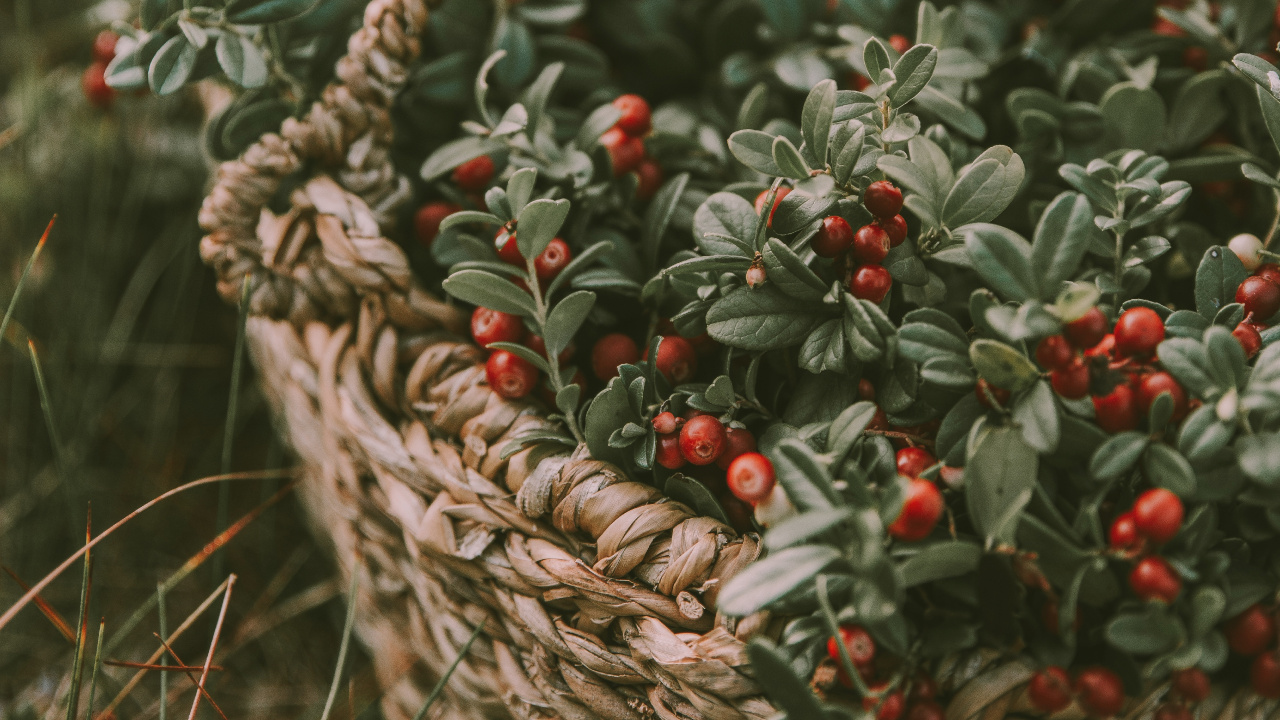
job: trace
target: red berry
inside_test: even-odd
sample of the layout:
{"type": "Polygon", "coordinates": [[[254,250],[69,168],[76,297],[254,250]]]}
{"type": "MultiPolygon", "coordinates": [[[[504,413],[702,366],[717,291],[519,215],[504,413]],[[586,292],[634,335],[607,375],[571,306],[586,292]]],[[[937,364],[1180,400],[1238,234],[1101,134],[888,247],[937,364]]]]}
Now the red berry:
{"type": "Polygon", "coordinates": [[[1254,275],[1268,280],[1275,284],[1280,285],[1280,264],[1272,263],[1266,263],[1258,267],[1254,275]]]}
{"type": "Polygon", "coordinates": [[[1275,653],[1268,652],[1257,656],[1254,661],[1251,668],[1251,685],[1257,694],[1269,699],[1280,699],[1280,662],[1275,653]]]}
{"type": "Polygon", "coordinates": [[[850,224],[841,216],[829,216],[823,219],[820,229],[810,241],[811,247],[819,257],[833,258],[845,252],[853,245],[854,237],[850,224]]]}
{"type": "Polygon", "coordinates": [[[678,420],[670,411],[664,411],[653,418],[652,423],[656,432],[663,435],[674,433],[678,428],[678,420]]]}
{"type": "Polygon", "coordinates": [[[1142,493],[1135,501],[1132,510],[1137,531],[1147,538],[1159,544],[1165,543],[1174,538],[1181,526],[1184,516],[1183,502],[1174,493],[1162,488],[1155,488],[1142,493]]]}
{"type": "Polygon", "coordinates": [[[479,193],[486,189],[494,175],[495,166],[491,157],[487,155],[481,155],[458,166],[452,173],[452,182],[464,191],[479,193]]]}
{"type": "Polygon", "coordinates": [[[1074,359],[1075,354],[1070,344],[1063,335],[1052,335],[1041,340],[1036,349],[1035,356],[1042,367],[1051,370],[1059,369],[1068,365],[1074,359]]]}
{"type": "MultiPolygon", "coordinates": [[[[772,208],[770,212],[767,224],[770,228],[778,207],[778,206],[785,197],[790,194],[792,188],[784,186],[780,186],[777,190],[772,208]]],[[[766,190],[760,193],[754,202],[754,206],[757,214],[761,214],[764,208],[764,204],[770,191],[766,190]]]]}
{"type": "Polygon", "coordinates": [[[1161,371],[1145,375],[1137,387],[1137,401],[1139,410],[1144,416],[1148,413],[1151,405],[1159,395],[1168,392],[1173,402],[1173,409],[1171,418],[1175,423],[1185,417],[1188,409],[1188,400],[1184,389],[1169,373],[1161,371]]]}
{"type": "Polygon", "coordinates": [[[522,321],[519,316],[481,307],[477,307],[473,313],[471,321],[471,330],[473,338],[478,345],[485,347],[496,342],[520,342],[524,337],[526,330],[522,321]]]}
{"type": "Polygon", "coordinates": [[[1251,358],[1259,352],[1262,344],[1262,339],[1260,334],[1253,323],[1242,322],[1233,330],[1232,334],[1240,344],[1247,358],[1251,358]]]}
{"type": "Polygon", "coordinates": [[[749,430],[742,428],[726,427],[726,445],[725,450],[717,461],[717,466],[727,470],[734,459],[746,453],[754,452],[757,446],[755,437],[749,430]]]}
{"type": "Polygon", "coordinates": [[[656,455],[656,461],[663,467],[670,470],[675,470],[687,463],[680,449],[680,440],[678,434],[670,433],[668,434],[659,434],[657,438],[656,455]]]}
{"type": "Polygon", "coordinates": [[[753,506],[771,495],[775,484],[775,475],[773,465],[765,456],[755,452],[747,452],[734,459],[729,465],[726,478],[728,487],[735,497],[753,506]]]}
{"type": "Polygon", "coordinates": [[[1118,714],[1124,706],[1124,696],[1123,685],[1120,679],[1114,672],[1102,667],[1093,667],[1081,671],[1077,676],[1073,686],[1081,704],[1090,714],[1100,717],[1109,717],[1118,714]]]}
{"type": "Polygon", "coordinates": [[[898,474],[908,478],[917,478],[926,470],[937,463],[937,459],[925,449],[918,447],[905,447],[896,452],[896,465],[898,474]]]}
{"type": "Polygon", "coordinates": [[[905,502],[899,515],[887,530],[892,537],[911,542],[918,541],[929,535],[943,512],[944,506],[941,494],[933,483],[920,479],[914,479],[910,481],[905,502]]]}
{"type": "Polygon", "coordinates": [[[606,381],[618,376],[618,366],[635,363],[641,356],[636,342],[632,338],[620,333],[613,333],[598,339],[592,349],[592,356],[591,361],[594,374],[601,380],[606,381]]]}
{"type": "Polygon", "coordinates": [[[858,384],[858,395],[860,400],[867,401],[874,401],[876,396],[875,387],[868,378],[860,378],[858,384]]]}
{"type": "Polygon", "coordinates": [[[643,137],[651,132],[651,113],[649,104],[643,97],[633,94],[628,94],[617,97],[612,101],[612,105],[621,111],[621,115],[615,126],[627,134],[634,137],[643,137]]]}
{"type": "Polygon", "coordinates": [[[1057,712],[1068,706],[1071,702],[1071,684],[1070,679],[1065,670],[1058,666],[1049,666],[1034,674],[1028,685],[1028,697],[1037,710],[1049,714],[1057,712]]]}
{"type": "Polygon", "coordinates": [[[1098,426],[1107,432],[1113,434],[1134,429],[1138,426],[1139,418],[1133,392],[1129,384],[1124,383],[1117,385],[1107,396],[1094,396],[1093,401],[1095,409],[1095,415],[1098,426]]]}
{"type": "Polygon", "coordinates": [[[572,258],[572,254],[569,245],[559,238],[554,238],[547,246],[534,260],[535,273],[540,283],[548,283],[552,280],[568,265],[572,258]]]}
{"type": "Polygon", "coordinates": [[[1194,720],[1194,716],[1186,706],[1178,703],[1170,702],[1166,702],[1161,704],[1153,714],[1152,720],[1194,720]]]}
{"type": "Polygon", "coordinates": [[[913,43],[905,36],[900,34],[894,34],[889,37],[889,44],[899,55],[903,54],[912,47],[913,43]]]}
{"type": "Polygon", "coordinates": [[[1166,603],[1172,603],[1181,591],[1181,580],[1174,568],[1162,558],[1157,556],[1149,556],[1139,560],[1129,575],[1130,585],[1136,595],[1143,600],[1160,600],[1166,603]]]}
{"type": "Polygon", "coordinates": [[[1081,317],[1064,325],[1063,333],[1069,342],[1074,346],[1081,349],[1091,348],[1101,342],[1106,334],[1109,324],[1107,318],[1097,307],[1093,307],[1081,317]]]}
{"type": "Polygon", "coordinates": [[[900,213],[903,205],[903,196],[901,190],[888,181],[878,181],[870,184],[863,194],[863,202],[866,208],[877,218],[891,218],[900,213]]]}
{"type": "Polygon", "coordinates": [[[874,264],[866,264],[858,267],[854,273],[850,283],[850,291],[855,297],[878,304],[882,302],[887,295],[892,285],[892,278],[888,270],[882,266],[874,264]]]}
{"type": "MultiPolygon", "coordinates": [[[[687,381],[693,377],[697,368],[697,356],[692,344],[682,337],[677,335],[664,335],[658,349],[656,364],[657,369],[671,382],[678,385],[687,381]]],[[[644,359],[648,359],[647,350],[644,359]]]]}
{"type": "Polygon", "coordinates": [[[1171,686],[1176,693],[1188,702],[1195,703],[1202,702],[1210,695],[1210,680],[1204,671],[1195,667],[1174,671],[1171,678],[1171,686]]]}
{"type": "Polygon", "coordinates": [[[725,428],[715,416],[707,415],[700,415],[687,421],[681,429],[679,436],[680,440],[680,449],[686,460],[695,465],[708,465],[716,461],[722,453],[726,444],[726,435],[725,428]]]}
{"type": "MultiPolygon", "coordinates": [[[[1139,306],[1125,311],[1121,314],[1116,324],[1114,332],[1117,353],[1122,356],[1146,357],[1150,355],[1164,338],[1165,330],[1163,322],[1158,314],[1150,308],[1139,306]]],[[[1280,288],[1276,288],[1279,295],[1280,288]]]]}
{"type": "MultiPolygon", "coordinates": [[[[841,637],[852,661],[855,666],[866,666],[874,660],[876,651],[876,646],[872,637],[863,627],[855,625],[843,625],[839,628],[841,637]]],[[[841,662],[841,654],[839,645],[835,637],[829,637],[827,647],[829,657],[837,663],[841,662]]]]}
{"type": "Polygon", "coordinates": [[[510,264],[521,267],[525,267],[526,263],[518,248],[515,232],[510,232],[505,229],[501,229],[495,236],[495,249],[498,255],[501,260],[510,264]]]}
{"type": "Polygon", "coordinates": [[[888,219],[879,218],[875,221],[886,231],[890,239],[890,246],[895,247],[901,244],[905,240],[908,233],[908,227],[906,222],[902,215],[896,215],[888,219]]]}
{"type": "Polygon", "coordinates": [[[861,263],[879,264],[887,255],[890,247],[890,240],[886,231],[878,225],[873,223],[861,227],[854,236],[853,254],[855,259],[861,263]]]}
{"type": "Polygon", "coordinates": [[[454,213],[462,210],[461,206],[451,202],[441,201],[436,201],[422,205],[415,215],[414,224],[417,238],[422,245],[429,247],[438,235],[441,223],[445,218],[454,213]]]}
{"type": "Polygon", "coordinates": [[[620,128],[616,127],[604,132],[599,141],[606,149],[610,157],[613,175],[619,177],[637,169],[645,157],[645,149],[643,140],[629,135],[620,128]]]}
{"type": "Polygon", "coordinates": [[[915,679],[912,685],[909,698],[913,700],[920,700],[924,701],[933,700],[937,697],[939,690],[937,683],[933,678],[926,674],[920,672],[915,679]]]}
{"type": "Polygon", "coordinates": [[[979,378],[975,386],[975,395],[980,403],[983,407],[993,408],[997,406],[1003,407],[1007,405],[1011,397],[1010,391],[990,384],[985,378],[979,378]],[[991,404],[993,398],[996,405],[991,404]]]}
{"type": "Polygon", "coordinates": [[[86,98],[92,105],[101,109],[107,109],[113,104],[115,96],[115,90],[107,85],[105,78],[106,64],[99,61],[92,64],[85,70],[82,76],[82,89],[86,98]]]}
{"type": "Polygon", "coordinates": [[[662,170],[658,163],[650,158],[645,158],[635,169],[638,179],[636,194],[637,199],[643,202],[650,200],[661,187],[664,179],[662,170]]]}
{"type": "Polygon", "coordinates": [[[1128,551],[1140,548],[1144,543],[1138,532],[1134,513],[1130,511],[1120,515],[1114,520],[1109,532],[1109,539],[1110,545],[1114,550],[1128,551]]]}
{"type": "Polygon", "coordinates": [[[925,701],[914,704],[907,713],[907,720],[945,720],[945,712],[941,705],[934,701],[925,701]]]}
{"type": "Polygon", "coordinates": [[[1264,321],[1270,318],[1280,309],[1280,286],[1263,277],[1257,276],[1252,276],[1245,279],[1238,288],[1235,297],[1235,301],[1244,305],[1246,315],[1252,314],[1255,320],[1264,321]]]}
{"type": "MultiPolygon", "coordinates": [[[[905,704],[905,700],[901,691],[896,691],[880,698],[878,706],[874,706],[876,711],[875,716],[875,720],[898,720],[902,715],[905,704]]],[[[867,700],[874,702],[874,698],[869,698],[864,699],[864,707],[870,711],[871,707],[867,707],[867,700]]]]}
{"type": "Polygon", "coordinates": [[[502,398],[517,399],[525,396],[535,387],[539,372],[530,362],[506,350],[498,350],[491,354],[486,365],[486,378],[491,389],[502,398]]]}
{"type": "Polygon", "coordinates": [[[114,59],[115,51],[119,36],[114,32],[110,30],[102,30],[95,38],[92,48],[93,58],[97,61],[103,63],[109,63],[114,59]]]}
{"type": "Polygon", "coordinates": [[[1198,72],[1203,71],[1207,68],[1208,62],[1208,53],[1206,49],[1196,46],[1185,48],[1182,54],[1182,61],[1184,66],[1198,72]]]}
{"type": "Polygon", "coordinates": [[[1229,646],[1236,653],[1246,656],[1256,655],[1270,648],[1276,640],[1276,624],[1273,616],[1258,604],[1254,604],[1240,614],[1228,621],[1223,629],[1229,646]]]}
{"type": "Polygon", "coordinates": [[[1090,358],[1097,357],[1109,357],[1114,354],[1115,344],[1115,339],[1114,334],[1107,333],[1097,344],[1084,351],[1085,356],[1090,358]]]}
{"type": "Polygon", "coordinates": [[[1073,357],[1065,366],[1053,370],[1050,374],[1050,383],[1055,392],[1066,399],[1079,399],[1085,397],[1088,393],[1090,378],[1089,366],[1081,359],[1073,357]]]}

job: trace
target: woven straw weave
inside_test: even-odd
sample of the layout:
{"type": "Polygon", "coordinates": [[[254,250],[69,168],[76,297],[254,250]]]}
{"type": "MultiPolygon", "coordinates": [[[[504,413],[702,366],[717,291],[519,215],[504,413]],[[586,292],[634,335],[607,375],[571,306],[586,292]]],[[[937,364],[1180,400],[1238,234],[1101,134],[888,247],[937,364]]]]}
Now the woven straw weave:
{"type": "MultiPolygon", "coordinates": [[[[217,271],[220,294],[235,303],[248,283],[248,344],[279,425],[306,468],[301,497],[317,533],[329,543],[345,575],[361,574],[356,630],[376,661],[387,718],[412,718],[479,622],[485,627],[432,711],[431,717],[593,720],[756,720],[774,716],[747,664],[744,639],[776,629],[765,614],[736,622],[713,611],[722,584],[760,554],[760,543],[628,479],[616,467],[558,447],[532,446],[505,460],[499,456],[507,441],[548,425],[539,406],[500,399],[485,386],[482,352],[464,339],[468,315],[417,287],[403,252],[381,231],[395,209],[411,196],[407,180],[396,173],[389,158],[392,102],[416,56],[429,11],[422,0],[373,0],[337,69],[337,78],[303,120],[290,120],[221,169],[200,214],[203,259],[217,271]],[[312,175],[293,192],[283,216],[264,209],[285,180],[304,170],[312,175]]],[[[987,651],[950,659],[935,670],[943,690],[953,692],[948,718],[991,720],[1028,709],[1024,689],[1031,665],[987,651]]],[[[1201,707],[1200,717],[1265,718],[1276,706],[1242,695],[1201,707]]],[[[1132,713],[1149,715],[1157,692],[1132,713]]]]}

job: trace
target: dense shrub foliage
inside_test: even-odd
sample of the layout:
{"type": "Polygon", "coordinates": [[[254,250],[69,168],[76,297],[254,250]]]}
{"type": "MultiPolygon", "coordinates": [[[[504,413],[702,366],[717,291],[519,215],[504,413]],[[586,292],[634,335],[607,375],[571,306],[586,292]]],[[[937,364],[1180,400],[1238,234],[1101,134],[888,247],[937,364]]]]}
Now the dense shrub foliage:
{"type": "MultiPolygon", "coordinates": [[[[522,441],[579,445],[742,532],[763,530],[768,554],[722,590],[719,611],[736,618],[767,610],[787,619],[778,636],[753,642],[752,656],[775,702],[793,718],[822,717],[822,705],[874,709],[880,719],[941,717],[931,673],[937,659],[979,647],[1020,655],[1037,668],[1028,696],[1045,713],[1076,703],[1092,715],[1113,715],[1131,698],[1172,682],[1160,712],[1181,717],[1218,682],[1280,697],[1275,619],[1280,553],[1280,268],[1268,248],[1276,236],[1280,113],[1274,2],[959,2],[947,6],[890,0],[532,0],[493,3],[447,0],[433,14],[422,60],[397,104],[396,162],[417,180],[420,203],[404,216],[403,243],[425,278],[475,309],[473,337],[491,350],[487,380],[500,395],[545,403],[562,427],[522,441]]],[[[210,151],[226,158],[314,98],[355,16],[340,0],[244,0],[222,3],[145,0],[141,28],[123,37],[105,74],[108,84],[168,92],[217,73],[245,90],[209,128],[210,151]]]]}

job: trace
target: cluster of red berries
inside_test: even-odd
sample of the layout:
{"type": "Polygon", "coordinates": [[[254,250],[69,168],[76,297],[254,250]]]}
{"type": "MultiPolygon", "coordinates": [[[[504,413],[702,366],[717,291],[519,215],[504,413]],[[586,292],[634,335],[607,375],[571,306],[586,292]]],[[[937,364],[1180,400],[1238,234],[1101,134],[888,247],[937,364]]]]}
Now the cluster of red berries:
{"type": "Polygon", "coordinates": [[[1254,657],[1251,669],[1251,683],[1255,692],[1264,697],[1272,699],[1280,699],[1280,657],[1276,648],[1277,626],[1274,608],[1268,609],[1259,604],[1254,604],[1227,622],[1224,629],[1228,645],[1231,650],[1245,657],[1254,657]]]}
{"type": "MultiPolygon", "coordinates": [[[[748,430],[724,424],[718,417],[691,409],[685,413],[685,417],[678,417],[666,410],[653,417],[652,423],[657,435],[656,459],[659,465],[670,470],[680,469],[687,463],[697,466],[716,465],[725,471],[736,458],[750,452],[767,464],[768,460],[754,452],[756,448],[755,436],[748,430]]],[[[767,465],[768,480],[743,477],[744,487],[768,484],[768,491],[772,491],[773,477],[772,464],[767,465]]],[[[746,497],[739,497],[744,501],[753,503],[760,499],[751,500],[746,497]]]]}
{"type": "MultiPolygon", "coordinates": [[[[873,638],[861,625],[846,624],[839,627],[840,635],[856,670],[866,684],[870,694],[863,698],[863,709],[873,713],[876,720],[943,720],[946,712],[937,701],[939,690],[937,683],[926,673],[917,674],[910,682],[906,692],[900,687],[891,689],[889,681],[878,678],[877,657],[877,648],[873,638]]],[[[838,680],[845,686],[853,686],[843,667],[839,643],[835,637],[829,637],[827,644],[828,657],[836,664],[838,680]]]]}
{"type": "Polygon", "coordinates": [[[114,57],[119,35],[109,30],[103,30],[96,36],[92,48],[93,61],[82,74],[81,83],[83,93],[90,104],[101,109],[108,109],[114,102],[116,91],[106,83],[106,68],[114,57]]]}
{"type": "Polygon", "coordinates": [[[1139,306],[1121,313],[1112,332],[1108,332],[1109,323],[1102,311],[1094,307],[1079,318],[1065,324],[1062,334],[1044,338],[1034,351],[1037,361],[1048,370],[1051,384],[1056,393],[1067,399],[1080,399],[1089,394],[1095,372],[1101,374],[1111,370],[1126,373],[1127,381],[1117,384],[1104,394],[1095,394],[1093,398],[1096,422],[1105,431],[1115,433],[1135,429],[1159,394],[1168,393],[1173,401],[1172,419],[1176,422],[1185,416],[1189,408],[1187,393],[1173,376],[1153,366],[1155,350],[1166,335],[1163,321],[1153,309],[1139,306]]]}
{"type": "MultiPolygon", "coordinates": [[[[670,382],[677,385],[687,382],[696,374],[698,362],[697,351],[694,342],[675,334],[674,328],[669,328],[670,332],[662,334],[655,362],[656,369],[670,382]]],[[[636,341],[622,333],[611,333],[600,338],[593,346],[591,361],[593,371],[597,378],[606,382],[619,375],[618,367],[625,364],[633,364],[642,359],[649,360],[648,349],[642,356],[636,341]]]]}
{"type": "Polygon", "coordinates": [[[644,139],[652,131],[651,107],[643,97],[632,93],[616,97],[611,104],[622,113],[615,125],[601,136],[600,142],[609,154],[614,176],[618,177],[634,171],[638,177],[637,196],[641,201],[649,200],[657,191],[663,182],[663,173],[657,162],[646,154],[644,139]]]}
{"type": "MultiPolygon", "coordinates": [[[[847,85],[858,91],[863,91],[873,84],[873,80],[860,73],[853,71],[849,71],[847,81],[847,85]]],[[[898,34],[889,35],[888,44],[900,55],[906,53],[913,45],[910,39],[904,35],[898,34]]]]}
{"type": "Polygon", "coordinates": [[[1061,666],[1048,666],[1032,676],[1027,689],[1029,701],[1040,711],[1049,714],[1058,712],[1068,707],[1074,699],[1089,714],[1096,717],[1110,717],[1116,715],[1123,709],[1125,698],[1122,681],[1113,671],[1102,667],[1089,667],[1078,672],[1073,683],[1066,671],[1061,666]]]}
{"type": "Polygon", "coordinates": [[[1240,343],[1247,357],[1251,357],[1259,351],[1262,345],[1261,332],[1267,329],[1267,323],[1280,309],[1280,265],[1273,263],[1260,264],[1261,243],[1255,237],[1245,235],[1234,238],[1232,248],[1242,260],[1249,256],[1248,251],[1241,253],[1235,245],[1240,238],[1251,238],[1258,246],[1258,252],[1253,254],[1254,262],[1245,262],[1245,267],[1253,271],[1252,275],[1246,278],[1236,290],[1235,301],[1244,305],[1245,317],[1232,332],[1240,343]]]}
{"type": "Polygon", "coordinates": [[[816,255],[826,258],[837,258],[850,269],[848,280],[850,292],[856,297],[879,304],[889,292],[893,281],[889,273],[881,264],[891,249],[902,243],[907,235],[907,223],[900,213],[903,203],[902,192],[889,181],[878,181],[870,184],[863,194],[863,202],[875,219],[854,232],[848,222],[842,217],[833,215],[823,219],[821,227],[809,244],[816,255]]]}
{"type": "Polygon", "coordinates": [[[901,512],[887,530],[891,537],[910,542],[922,540],[932,532],[942,514],[945,507],[942,495],[934,483],[920,476],[927,470],[937,464],[937,459],[922,447],[909,446],[896,451],[896,465],[898,474],[910,480],[901,512]]]}
{"type": "MultiPolygon", "coordinates": [[[[1135,557],[1145,554],[1151,545],[1161,545],[1173,539],[1181,528],[1184,517],[1184,508],[1180,498],[1162,487],[1144,491],[1136,500],[1131,508],[1114,519],[1109,532],[1109,542],[1112,549],[1126,557],[1135,557]]],[[[1147,555],[1140,558],[1131,571],[1129,579],[1132,590],[1141,599],[1172,603],[1180,593],[1182,585],[1181,578],[1173,566],[1159,556],[1147,555]]]]}
{"type": "MultiPolygon", "coordinates": [[[[518,316],[484,308],[477,308],[472,315],[471,327],[472,335],[476,343],[483,347],[499,342],[522,344],[540,356],[546,353],[545,341],[541,336],[528,332],[522,320],[518,316]]],[[[492,390],[503,398],[516,399],[525,397],[537,387],[540,373],[534,365],[516,353],[503,349],[492,351],[486,365],[486,379],[492,390]]],[[[572,357],[576,349],[572,343],[559,356],[560,362],[568,362],[572,357]]],[[[572,381],[585,389],[585,379],[579,371],[572,381]]]]}

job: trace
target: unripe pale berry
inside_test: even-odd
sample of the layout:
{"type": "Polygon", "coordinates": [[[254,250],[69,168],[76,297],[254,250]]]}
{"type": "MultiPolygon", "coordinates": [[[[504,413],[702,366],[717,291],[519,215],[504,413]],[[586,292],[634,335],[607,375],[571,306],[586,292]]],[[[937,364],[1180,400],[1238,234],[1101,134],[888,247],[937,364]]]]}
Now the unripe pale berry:
{"type": "Polygon", "coordinates": [[[1234,236],[1228,243],[1228,247],[1240,260],[1247,271],[1252,272],[1262,264],[1262,258],[1263,244],[1257,236],[1247,233],[1234,236]]]}
{"type": "Polygon", "coordinates": [[[656,432],[660,434],[670,434],[675,432],[678,428],[678,420],[670,411],[664,411],[653,418],[652,423],[656,432]]]}

